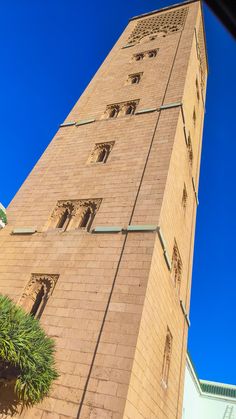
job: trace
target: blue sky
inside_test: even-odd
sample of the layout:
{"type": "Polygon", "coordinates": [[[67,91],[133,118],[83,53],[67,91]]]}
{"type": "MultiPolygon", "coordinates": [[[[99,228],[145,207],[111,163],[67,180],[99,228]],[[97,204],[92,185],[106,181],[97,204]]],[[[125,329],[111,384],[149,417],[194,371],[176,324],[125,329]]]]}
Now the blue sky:
{"type": "MultiPolygon", "coordinates": [[[[127,23],[130,17],[176,3],[171,0],[144,0],[111,2],[107,0],[82,2],[81,0],[12,0],[7,2],[1,1],[0,28],[1,50],[0,83],[1,98],[0,103],[1,134],[0,163],[1,177],[0,200],[6,207],[28,174],[35,164],[62,122],[106,56],[127,23]]],[[[191,312],[191,325],[189,335],[189,348],[200,378],[236,384],[235,348],[236,344],[235,330],[236,272],[234,263],[235,255],[235,245],[234,232],[236,232],[235,162],[236,148],[235,134],[236,60],[236,43],[209,10],[204,6],[210,71],[208,85],[199,196],[200,205],[198,209],[193,278],[191,312]]]]}

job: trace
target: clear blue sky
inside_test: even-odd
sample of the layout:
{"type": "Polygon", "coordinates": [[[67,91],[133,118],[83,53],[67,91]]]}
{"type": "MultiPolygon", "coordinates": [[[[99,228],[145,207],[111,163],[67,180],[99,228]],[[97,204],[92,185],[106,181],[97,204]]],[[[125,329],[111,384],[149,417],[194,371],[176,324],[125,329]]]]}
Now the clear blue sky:
{"type": "MultiPolygon", "coordinates": [[[[1,54],[0,79],[1,98],[0,102],[1,134],[0,168],[1,174],[0,200],[4,205],[8,204],[42,153],[64,119],[80,95],[126,25],[130,17],[176,3],[172,0],[124,0],[113,2],[106,0],[97,1],[65,0],[17,0],[1,1],[0,24],[1,54]]],[[[235,334],[236,278],[235,260],[236,204],[235,190],[236,150],[235,132],[236,62],[236,43],[209,10],[205,7],[205,17],[210,71],[208,86],[199,197],[200,204],[198,209],[193,278],[191,316],[191,326],[189,336],[189,348],[199,375],[202,378],[236,384],[236,369],[235,356],[236,338],[235,334]]]]}

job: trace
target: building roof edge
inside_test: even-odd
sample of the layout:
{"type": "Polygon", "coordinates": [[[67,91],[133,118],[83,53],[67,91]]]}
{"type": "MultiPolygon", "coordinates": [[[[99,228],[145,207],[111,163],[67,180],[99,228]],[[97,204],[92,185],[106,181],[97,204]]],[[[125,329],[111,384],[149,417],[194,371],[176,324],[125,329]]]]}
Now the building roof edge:
{"type": "Polygon", "coordinates": [[[196,385],[201,396],[214,398],[217,399],[223,399],[233,401],[235,402],[236,396],[235,398],[236,387],[235,385],[218,382],[211,381],[207,380],[199,379],[197,372],[190,355],[188,351],[186,358],[187,364],[194,380],[195,385],[196,385]],[[212,391],[214,390],[210,388],[212,387],[216,387],[218,388],[218,392],[212,391]],[[229,392],[232,391],[235,393],[233,395],[229,392]],[[210,386],[209,387],[207,391],[206,386],[210,386]],[[220,389],[222,389],[221,393],[220,389]]]}
{"type": "Polygon", "coordinates": [[[171,9],[182,6],[186,4],[197,2],[200,2],[201,4],[201,0],[185,0],[185,1],[168,6],[149,12],[138,15],[131,18],[128,20],[130,21],[138,19],[144,17],[160,12],[171,9]]]}

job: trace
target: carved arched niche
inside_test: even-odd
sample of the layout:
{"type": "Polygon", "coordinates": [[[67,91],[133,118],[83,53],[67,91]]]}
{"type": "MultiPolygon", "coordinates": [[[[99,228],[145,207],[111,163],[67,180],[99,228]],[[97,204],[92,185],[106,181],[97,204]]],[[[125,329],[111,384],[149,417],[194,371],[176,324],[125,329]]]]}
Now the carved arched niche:
{"type": "Polygon", "coordinates": [[[52,213],[48,225],[49,230],[53,229],[57,229],[63,231],[67,231],[79,229],[89,231],[90,229],[96,213],[101,203],[101,199],[81,199],[79,200],[68,200],[58,201],[56,207],[52,213]]]}
{"type": "Polygon", "coordinates": [[[27,312],[36,318],[40,318],[49,298],[50,298],[54,288],[59,276],[58,274],[32,274],[31,279],[28,283],[19,301],[19,305],[21,305],[24,309],[27,312]]]}
{"type": "Polygon", "coordinates": [[[89,158],[89,163],[106,163],[106,162],[111,151],[114,145],[114,141],[110,142],[99,143],[95,144],[94,148],[89,158]]]}
{"type": "Polygon", "coordinates": [[[167,388],[169,375],[170,365],[171,359],[172,345],[172,341],[173,339],[171,333],[169,329],[167,329],[167,333],[165,343],[164,353],[162,369],[162,384],[163,384],[165,388],[167,388]]]}

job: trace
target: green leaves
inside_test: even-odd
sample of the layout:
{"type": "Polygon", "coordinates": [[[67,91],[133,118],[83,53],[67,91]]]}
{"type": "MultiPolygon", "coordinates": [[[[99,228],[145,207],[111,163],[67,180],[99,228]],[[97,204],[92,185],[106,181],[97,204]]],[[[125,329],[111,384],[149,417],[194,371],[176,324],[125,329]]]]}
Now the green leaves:
{"type": "Polygon", "coordinates": [[[54,359],[54,354],[55,350],[53,340],[46,336],[38,321],[28,314],[20,307],[16,305],[7,297],[0,295],[0,378],[5,376],[4,365],[11,365],[11,375],[14,371],[16,380],[15,385],[15,391],[20,401],[27,406],[31,406],[41,401],[49,392],[52,383],[58,376],[55,366],[54,359]]]}
{"type": "Polygon", "coordinates": [[[0,218],[6,225],[7,223],[7,219],[6,215],[2,209],[0,207],[0,218]]]}

